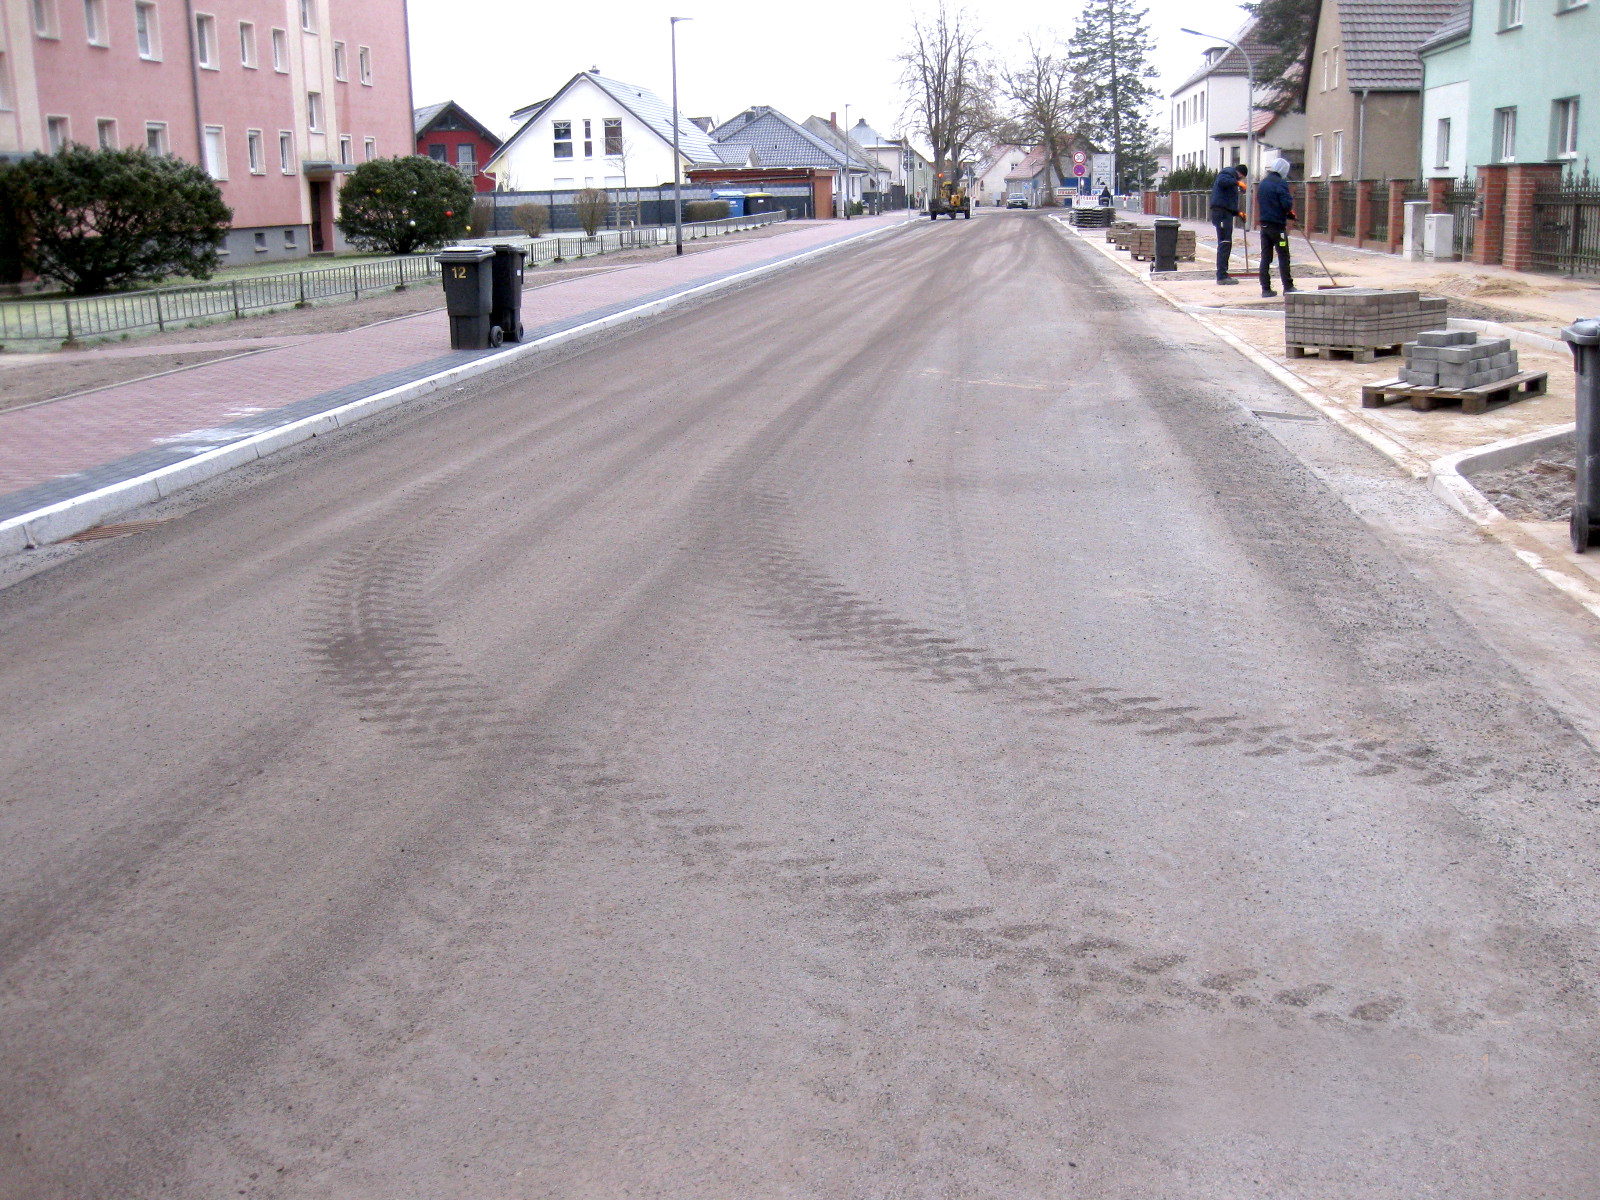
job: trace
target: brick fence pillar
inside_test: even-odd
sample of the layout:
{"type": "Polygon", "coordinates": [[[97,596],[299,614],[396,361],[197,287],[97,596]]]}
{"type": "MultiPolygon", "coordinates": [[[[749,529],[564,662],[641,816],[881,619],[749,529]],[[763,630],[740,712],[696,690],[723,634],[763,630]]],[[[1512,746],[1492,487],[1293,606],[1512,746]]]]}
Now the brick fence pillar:
{"type": "Polygon", "coordinates": [[[1533,265],[1534,196],[1539,188],[1560,184],[1562,164],[1552,163],[1513,164],[1507,168],[1503,205],[1504,217],[1501,260],[1504,266],[1517,271],[1531,270],[1533,265]]]}
{"type": "Polygon", "coordinates": [[[1146,215],[1154,215],[1156,212],[1156,205],[1159,197],[1159,193],[1151,191],[1144,191],[1142,194],[1142,202],[1141,211],[1146,215]]]}
{"type": "Polygon", "coordinates": [[[1448,178],[1431,178],[1427,180],[1429,208],[1429,213],[1445,213],[1450,211],[1447,195],[1452,189],[1454,181],[1448,178]]]}
{"type": "Polygon", "coordinates": [[[1319,223],[1319,206],[1317,190],[1314,182],[1307,181],[1305,185],[1305,207],[1303,225],[1303,229],[1308,239],[1315,236],[1319,223]]]}
{"type": "Polygon", "coordinates": [[[1176,191],[1171,191],[1168,196],[1169,203],[1168,206],[1169,211],[1168,216],[1175,218],[1180,218],[1182,214],[1182,207],[1181,194],[1176,191]]]}
{"type": "Polygon", "coordinates": [[[1478,203],[1472,260],[1480,264],[1492,265],[1501,263],[1504,241],[1506,187],[1508,166],[1500,164],[1478,166],[1478,203]]]}
{"type": "Polygon", "coordinates": [[[1372,216],[1374,182],[1370,180],[1356,181],[1356,214],[1355,245],[1364,246],[1368,239],[1372,216]]]}
{"type": "Polygon", "coordinates": [[[1393,254],[1398,253],[1403,246],[1404,234],[1404,212],[1406,181],[1390,180],[1388,186],[1388,190],[1386,202],[1388,207],[1388,239],[1387,252],[1393,254]]]}

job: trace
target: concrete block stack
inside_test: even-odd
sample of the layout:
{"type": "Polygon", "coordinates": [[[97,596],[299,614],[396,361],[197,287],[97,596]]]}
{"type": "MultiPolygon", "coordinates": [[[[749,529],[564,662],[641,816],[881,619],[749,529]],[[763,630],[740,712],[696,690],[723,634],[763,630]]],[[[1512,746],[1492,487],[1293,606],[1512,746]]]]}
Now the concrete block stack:
{"type": "Polygon", "coordinates": [[[1518,356],[1509,339],[1478,340],[1478,334],[1467,331],[1441,331],[1423,332],[1404,347],[1406,365],[1399,373],[1400,381],[1407,384],[1449,390],[1464,390],[1498,382],[1520,373],[1518,356]]]}
{"type": "Polygon", "coordinates": [[[1126,249],[1126,241],[1136,229],[1140,227],[1138,223],[1130,221],[1116,221],[1107,228],[1106,241],[1116,244],[1122,249],[1126,249]]]}
{"type": "MultiPolygon", "coordinates": [[[[1135,229],[1129,238],[1126,246],[1132,258],[1139,261],[1153,261],[1155,257],[1155,229],[1149,226],[1140,226],[1135,229]]],[[[1177,258],[1182,261],[1194,261],[1196,257],[1196,235],[1194,230],[1183,228],[1178,231],[1177,258]]]]}
{"type": "Polygon", "coordinates": [[[1110,207],[1075,207],[1069,210],[1068,219],[1073,226],[1081,228],[1097,228],[1111,226],[1116,210],[1110,207]]]}
{"type": "Polygon", "coordinates": [[[1289,347],[1356,350],[1395,347],[1417,339],[1423,332],[1445,328],[1447,321],[1445,299],[1425,298],[1415,291],[1390,291],[1372,288],[1347,287],[1286,294],[1286,342],[1289,347]]]}

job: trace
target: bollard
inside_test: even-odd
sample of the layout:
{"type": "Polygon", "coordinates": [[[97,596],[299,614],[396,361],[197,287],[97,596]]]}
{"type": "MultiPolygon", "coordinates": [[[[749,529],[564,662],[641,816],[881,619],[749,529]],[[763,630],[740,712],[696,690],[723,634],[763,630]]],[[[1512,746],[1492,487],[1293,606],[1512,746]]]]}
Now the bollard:
{"type": "Polygon", "coordinates": [[[1571,521],[1571,539],[1574,552],[1582,554],[1593,544],[1600,544],[1600,317],[1578,320],[1562,331],[1562,337],[1571,345],[1576,376],[1576,429],[1575,433],[1576,469],[1575,493],[1571,521]]]}
{"type": "Polygon", "coordinates": [[[1154,244],[1154,257],[1151,272],[1171,272],[1177,270],[1179,221],[1171,218],[1162,218],[1155,221],[1154,244]]]}

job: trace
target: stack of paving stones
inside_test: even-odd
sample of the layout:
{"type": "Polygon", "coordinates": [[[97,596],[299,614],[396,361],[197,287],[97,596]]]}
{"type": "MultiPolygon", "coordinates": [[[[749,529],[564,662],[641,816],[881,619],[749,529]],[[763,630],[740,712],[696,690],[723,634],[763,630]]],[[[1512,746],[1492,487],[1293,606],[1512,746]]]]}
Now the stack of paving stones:
{"type": "Polygon", "coordinates": [[[1406,365],[1399,373],[1400,381],[1411,385],[1450,390],[1463,390],[1498,382],[1519,374],[1518,356],[1509,339],[1478,340],[1476,333],[1465,331],[1431,331],[1418,334],[1415,341],[1404,345],[1406,365]]]}
{"type": "MultiPolygon", "coordinates": [[[[1139,261],[1155,261],[1155,231],[1153,227],[1138,227],[1131,234],[1125,246],[1133,259],[1139,261]]],[[[1178,232],[1177,259],[1181,261],[1194,261],[1196,257],[1196,235],[1194,230],[1180,228],[1178,232]]]]}
{"type": "Polygon", "coordinates": [[[1096,206],[1094,207],[1074,207],[1069,211],[1068,218],[1072,225],[1079,228],[1099,228],[1111,226],[1116,210],[1110,207],[1096,206]]]}
{"type": "Polygon", "coordinates": [[[1441,298],[1425,298],[1415,291],[1392,291],[1370,288],[1347,287],[1286,294],[1286,345],[1291,356],[1303,356],[1306,352],[1349,351],[1360,361],[1371,361],[1374,351],[1398,351],[1403,344],[1416,340],[1421,333],[1446,327],[1446,301],[1441,298]]]}
{"type": "Polygon", "coordinates": [[[1132,235],[1133,231],[1140,227],[1136,222],[1128,221],[1115,221],[1107,228],[1106,237],[1107,242],[1115,243],[1121,248],[1126,249],[1126,239],[1132,235]]]}

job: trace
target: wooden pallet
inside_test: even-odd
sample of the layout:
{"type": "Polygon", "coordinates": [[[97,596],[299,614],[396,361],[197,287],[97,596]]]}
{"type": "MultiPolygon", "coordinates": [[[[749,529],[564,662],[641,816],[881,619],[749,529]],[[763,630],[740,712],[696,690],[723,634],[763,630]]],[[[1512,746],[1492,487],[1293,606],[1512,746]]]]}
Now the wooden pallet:
{"type": "MultiPolygon", "coordinates": [[[[1176,256],[1176,261],[1196,262],[1196,255],[1193,251],[1187,252],[1180,251],[1176,256]]],[[[1133,261],[1154,261],[1154,254],[1144,254],[1130,250],[1130,255],[1133,261]]]]}
{"type": "Polygon", "coordinates": [[[1362,406],[1372,408],[1406,400],[1414,411],[1430,411],[1443,403],[1460,403],[1463,412],[1469,414],[1483,414],[1491,403],[1508,403],[1546,393],[1548,372],[1522,372],[1497,382],[1466,389],[1450,389],[1403,383],[1397,379],[1362,387],[1362,406]]]}
{"type": "Polygon", "coordinates": [[[1345,359],[1358,363],[1372,363],[1377,356],[1397,355],[1403,353],[1403,346],[1399,344],[1384,346],[1346,347],[1311,345],[1288,344],[1286,348],[1289,358],[1301,358],[1310,357],[1332,360],[1336,358],[1345,359]]]}

